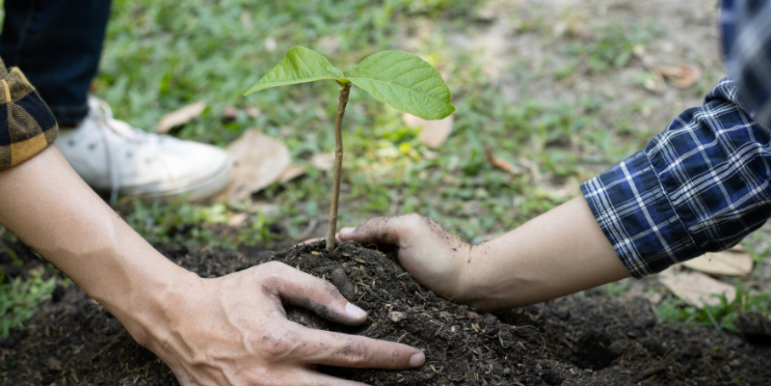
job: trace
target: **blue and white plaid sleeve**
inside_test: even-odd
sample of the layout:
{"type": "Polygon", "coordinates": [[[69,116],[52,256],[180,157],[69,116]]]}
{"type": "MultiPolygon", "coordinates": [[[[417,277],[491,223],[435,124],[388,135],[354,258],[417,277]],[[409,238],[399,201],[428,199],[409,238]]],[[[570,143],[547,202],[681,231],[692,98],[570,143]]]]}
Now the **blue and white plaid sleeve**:
{"type": "Polygon", "coordinates": [[[707,96],[702,107],[689,109],[676,118],[665,131],[653,139],[645,149],[582,185],[582,191],[598,223],[632,276],[639,278],[662,271],[671,265],[709,252],[727,249],[758,228],[771,216],[771,57],[771,0],[723,0],[721,8],[721,32],[726,63],[733,80],[725,79],[707,96]]]}
{"type": "Polygon", "coordinates": [[[744,109],[738,99],[738,88],[732,80],[724,79],[706,98],[703,106],[687,110],[674,120],[666,130],[650,141],[646,148],[607,171],[581,185],[582,191],[598,223],[620,258],[633,276],[639,278],[662,271],[671,265],[700,255],[706,252],[724,250],[736,244],[745,236],[762,225],[771,215],[771,132],[757,124],[753,116],[744,109]]]}

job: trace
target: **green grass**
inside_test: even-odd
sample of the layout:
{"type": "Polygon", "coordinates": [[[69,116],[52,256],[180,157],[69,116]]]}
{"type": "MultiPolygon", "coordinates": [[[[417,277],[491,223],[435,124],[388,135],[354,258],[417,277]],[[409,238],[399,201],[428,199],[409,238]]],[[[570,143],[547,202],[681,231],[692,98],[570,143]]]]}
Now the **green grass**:
{"type": "Polygon", "coordinates": [[[599,72],[625,67],[633,56],[635,47],[639,46],[644,48],[650,41],[661,33],[655,25],[642,26],[638,25],[624,25],[612,24],[602,28],[595,38],[587,42],[581,42],[570,46],[567,51],[570,55],[581,57],[592,71],[599,72]]]}
{"type": "MultiPolygon", "coordinates": [[[[57,281],[57,277],[52,277],[46,280],[42,279],[42,272],[37,271],[31,277],[25,280],[18,276],[12,279],[7,283],[0,285],[0,339],[4,339],[8,334],[10,329],[17,326],[30,319],[36,313],[38,309],[37,305],[52,293],[57,281]]],[[[0,266],[0,283],[5,279],[6,271],[0,266]]]]}
{"type": "Polygon", "coordinates": [[[673,296],[669,296],[653,309],[661,318],[671,323],[686,323],[701,326],[713,327],[717,330],[725,330],[733,332],[739,332],[738,321],[739,315],[744,312],[756,312],[768,317],[771,313],[771,294],[751,293],[743,289],[738,281],[736,285],[737,293],[736,298],[730,302],[722,295],[712,295],[720,300],[720,305],[706,305],[701,309],[687,304],[683,301],[673,296]]]}

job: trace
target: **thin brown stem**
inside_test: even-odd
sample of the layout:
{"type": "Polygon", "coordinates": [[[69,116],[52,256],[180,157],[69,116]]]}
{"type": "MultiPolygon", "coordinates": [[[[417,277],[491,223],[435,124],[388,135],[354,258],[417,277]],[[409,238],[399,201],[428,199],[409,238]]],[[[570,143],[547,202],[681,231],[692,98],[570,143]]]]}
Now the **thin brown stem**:
{"type": "Polygon", "coordinates": [[[340,83],[339,87],[340,91],[339,103],[337,111],[335,126],[335,140],[336,144],[335,153],[334,178],[333,182],[332,201],[330,209],[328,232],[327,236],[326,249],[330,252],[335,249],[335,236],[337,227],[338,209],[339,195],[341,180],[343,152],[342,131],[342,123],[348,101],[351,83],[340,83]]]}

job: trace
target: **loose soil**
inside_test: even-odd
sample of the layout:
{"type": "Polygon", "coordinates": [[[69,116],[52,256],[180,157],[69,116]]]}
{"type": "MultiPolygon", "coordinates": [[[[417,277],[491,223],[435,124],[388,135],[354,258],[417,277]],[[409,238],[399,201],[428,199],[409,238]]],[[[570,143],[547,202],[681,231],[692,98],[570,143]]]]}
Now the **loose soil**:
{"type": "MultiPolygon", "coordinates": [[[[646,299],[608,298],[597,291],[494,314],[486,314],[438,297],[418,284],[388,255],[350,243],[343,243],[330,255],[321,243],[298,246],[276,253],[265,251],[238,252],[205,250],[165,249],[166,257],[204,277],[216,277],[275,259],[334,283],[353,302],[370,313],[370,320],[356,328],[334,325],[300,308],[289,307],[288,318],[305,326],[406,343],[423,349],[427,357],[426,365],[417,370],[391,371],[319,367],[322,372],[375,385],[724,385],[731,383],[771,386],[771,322],[751,314],[743,320],[744,337],[704,328],[670,325],[657,319],[646,299]]],[[[96,302],[75,287],[57,290],[38,315],[0,344],[0,385],[178,385],[169,369],[154,354],[136,344],[118,321],[96,302]]]]}

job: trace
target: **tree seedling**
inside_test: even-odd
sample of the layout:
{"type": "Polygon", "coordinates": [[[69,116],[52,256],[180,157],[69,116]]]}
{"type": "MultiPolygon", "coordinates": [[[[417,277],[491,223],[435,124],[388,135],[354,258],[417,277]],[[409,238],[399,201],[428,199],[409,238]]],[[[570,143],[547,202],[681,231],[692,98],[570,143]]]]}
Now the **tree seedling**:
{"type": "Polygon", "coordinates": [[[450,115],[455,109],[451,102],[449,89],[436,69],[416,55],[399,51],[384,51],[371,55],[349,70],[347,75],[333,65],[323,56],[307,48],[298,46],[290,49],[279,64],[247,91],[244,96],[262,90],[274,87],[324,80],[332,80],[338,82],[340,94],[335,123],[335,157],[333,187],[326,246],[328,251],[332,251],[335,247],[339,193],[341,178],[343,150],[341,127],[351,87],[355,85],[368,92],[378,100],[400,110],[428,120],[442,119],[450,115]]]}

